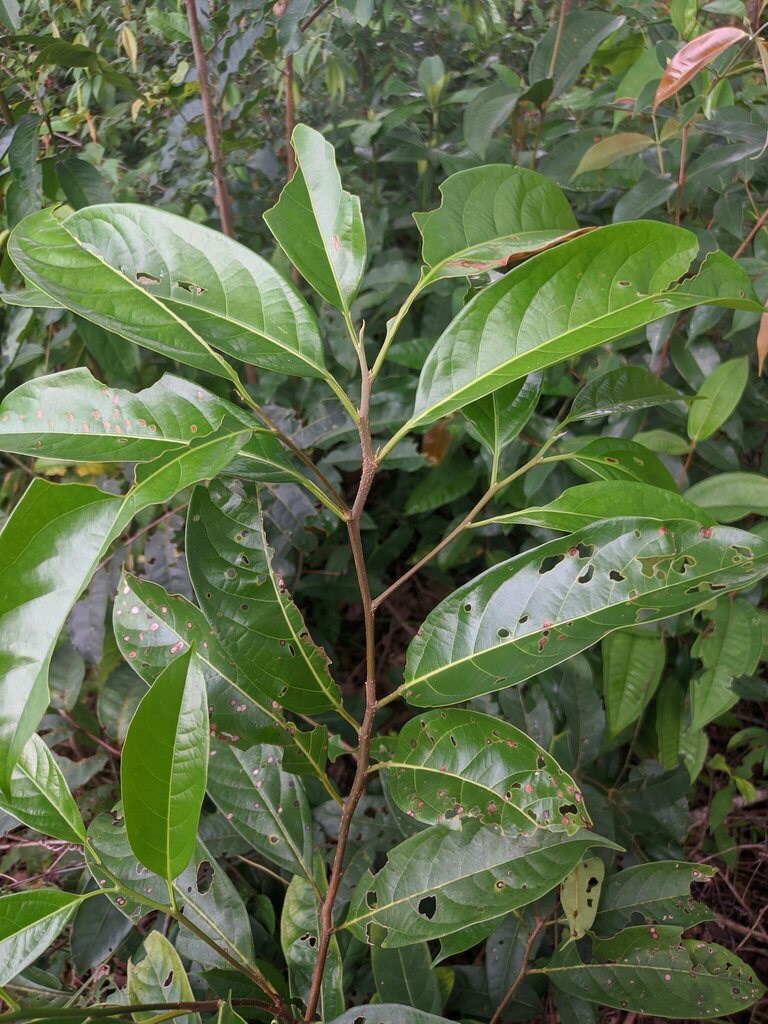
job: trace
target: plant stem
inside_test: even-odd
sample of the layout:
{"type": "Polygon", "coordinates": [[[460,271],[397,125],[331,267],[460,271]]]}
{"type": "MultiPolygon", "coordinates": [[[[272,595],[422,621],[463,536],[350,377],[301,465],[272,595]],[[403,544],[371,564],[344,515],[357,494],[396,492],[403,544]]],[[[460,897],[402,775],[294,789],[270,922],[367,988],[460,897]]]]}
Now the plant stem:
{"type": "MultiPolygon", "coordinates": [[[[43,1010],[39,1007],[32,1009],[19,1008],[0,1014],[0,1022],[20,1022],[66,1020],[75,1020],[80,1021],[86,1018],[100,1019],[152,1010],[214,1012],[224,1005],[223,1000],[209,1000],[169,1002],[125,1005],[111,1004],[113,1005],[78,1007],[48,1007],[43,1010]]],[[[233,998],[231,1002],[233,1007],[245,1007],[263,1010],[269,1012],[273,1009],[271,1005],[260,1000],[249,998],[233,998]]]]}
{"type": "Polygon", "coordinates": [[[735,251],[732,257],[737,258],[742,255],[760,229],[765,223],[768,218],[768,206],[753,226],[748,235],[735,251]]]}
{"type": "Polygon", "coordinates": [[[537,916],[535,924],[529,935],[524,948],[521,966],[511,985],[490,1021],[490,1024],[500,1024],[504,1010],[523,982],[528,970],[528,965],[534,944],[546,922],[547,918],[537,916]]]}
{"type": "Polygon", "coordinates": [[[220,128],[218,118],[213,105],[206,56],[202,44],[195,0],[185,0],[188,21],[199,85],[207,143],[213,169],[215,202],[219,213],[222,232],[230,238],[234,237],[230,198],[226,183],[220,144],[220,128]]]}
{"type": "Polygon", "coordinates": [[[429,282],[428,277],[422,271],[422,276],[407,297],[395,316],[388,321],[384,341],[380,350],[377,355],[370,373],[372,382],[376,378],[382,367],[390,347],[401,324],[416,298],[429,282]]]}
{"type": "Polygon", "coordinates": [[[685,181],[687,144],[689,125],[685,124],[682,129],[681,147],[680,164],[677,185],[677,190],[675,216],[675,224],[679,226],[681,221],[682,211],[682,195],[685,181]]]}
{"type": "Polygon", "coordinates": [[[373,450],[370,426],[370,402],[372,379],[366,362],[362,335],[356,347],[361,368],[361,396],[358,427],[362,460],[361,475],[355,500],[347,518],[348,532],[363,610],[366,654],[365,711],[359,734],[358,759],[354,778],[342,810],[337,844],[328,884],[328,889],[320,909],[320,923],[317,958],[311,982],[304,1021],[309,1022],[314,1020],[321,994],[323,977],[333,929],[333,911],[343,874],[345,853],[355,811],[365,789],[376,708],[375,615],[366,568],[361,535],[361,519],[377,469],[377,464],[373,450]]]}

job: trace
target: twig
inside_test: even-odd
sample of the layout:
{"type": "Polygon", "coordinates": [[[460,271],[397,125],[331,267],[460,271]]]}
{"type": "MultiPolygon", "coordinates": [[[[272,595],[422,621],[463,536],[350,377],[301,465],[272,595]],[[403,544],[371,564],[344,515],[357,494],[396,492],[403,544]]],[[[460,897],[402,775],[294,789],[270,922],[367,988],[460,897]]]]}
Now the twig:
{"type": "Polygon", "coordinates": [[[681,221],[682,211],[682,195],[685,182],[686,159],[688,132],[689,127],[687,123],[682,127],[681,149],[680,164],[678,176],[675,216],[675,224],[679,226],[681,221]]]}
{"type": "MultiPolygon", "coordinates": [[[[129,547],[139,538],[175,514],[182,511],[188,506],[189,502],[187,501],[167,511],[142,528],[137,531],[123,542],[122,546],[129,547]]],[[[97,567],[96,572],[104,568],[115,555],[118,551],[113,551],[102,560],[97,567]]]]}
{"type": "Polygon", "coordinates": [[[88,730],[83,726],[63,707],[58,710],[59,715],[63,718],[78,731],[112,755],[119,758],[121,757],[121,751],[110,744],[106,741],[88,730]]]}
{"type": "Polygon", "coordinates": [[[234,237],[230,198],[226,183],[221,152],[219,122],[213,105],[205,53],[202,44],[195,0],[185,0],[186,9],[200,91],[207,143],[212,165],[214,177],[215,202],[219,213],[222,232],[230,238],[234,237]]]}
{"type": "Polygon", "coordinates": [[[553,78],[563,34],[565,19],[570,6],[570,0],[562,0],[561,4],[557,31],[550,60],[547,77],[553,78]]]}
{"type": "Polygon", "coordinates": [[[549,916],[543,917],[537,915],[535,924],[529,935],[524,948],[521,966],[517,974],[499,1006],[491,1019],[490,1024],[500,1024],[504,1010],[520,987],[527,973],[529,960],[535,943],[549,916]]]}
{"type": "Polygon", "coordinates": [[[285,97],[284,112],[284,117],[286,144],[286,156],[287,178],[292,179],[296,171],[296,161],[292,143],[292,139],[295,126],[295,111],[293,89],[293,56],[289,54],[285,59],[283,72],[285,97]]]}
{"type": "Polygon", "coordinates": [[[732,258],[738,258],[750,244],[757,233],[764,224],[768,218],[768,208],[765,210],[758,219],[744,240],[735,251],[732,258]]]}
{"type": "Polygon", "coordinates": [[[306,31],[311,25],[335,0],[322,0],[322,1],[315,10],[308,15],[304,20],[299,23],[299,27],[302,32],[306,31]]]}
{"type": "Polygon", "coordinates": [[[355,500],[347,518],[347,527],[363,609],[366,655],[365,710],[359,734],[358,759],[354,778],[342,810],[337,843],[327,891],[320,910],[320,923],[317,958],[311,982],[304,1021],[309,1022],[314,1019],[321,993],[323,976],[333,929],[333,911],[343,873],[345,853],[355,811],[365,789],[376,706],[376,663],[375,612],[371,596],[361,537],[361,519],[377,468],[373,449],[370,422],[370,401],[372,381],[365,357],[362,335],[356,345],[361,368],[361,396],[358,426],[362,459],[361,475],[355,500]]]}

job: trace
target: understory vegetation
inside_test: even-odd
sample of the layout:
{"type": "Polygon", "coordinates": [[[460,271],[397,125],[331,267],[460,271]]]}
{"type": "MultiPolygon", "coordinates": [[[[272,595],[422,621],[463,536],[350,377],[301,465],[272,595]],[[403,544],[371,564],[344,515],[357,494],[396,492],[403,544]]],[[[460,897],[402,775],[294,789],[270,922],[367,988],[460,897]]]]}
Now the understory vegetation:
{"type": "Polygon", "coordinates": [[[232,1024],[641,1024],[661,1018],[759,1024],[767,1013],[766,812],[768,805],[768,478],[766,472],[768,317],[768,45],[761,1],[283,0],[0,0],[0,191],[3,197],[0,280],[0,1022],[232,1024]]]}

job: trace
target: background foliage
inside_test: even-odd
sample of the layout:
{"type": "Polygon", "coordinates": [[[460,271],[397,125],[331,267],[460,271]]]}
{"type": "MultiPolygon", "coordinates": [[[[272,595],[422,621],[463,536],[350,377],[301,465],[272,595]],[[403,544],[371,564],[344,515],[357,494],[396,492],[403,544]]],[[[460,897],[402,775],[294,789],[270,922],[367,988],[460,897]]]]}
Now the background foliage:
{"type": "MultiPolygon", "coordinates": [[[[297,120],[316,127],[334,144],[344,187],[362,198],[369,257],[351,313],[378,347],[394,310],[406,302],[400,333],[378,381],[371,411],[372,433],[383,442],[411,416],[418,373],[436,339],[467,301],[468,280],[434,269],[452,249],[435,219],[432,287],[411,299],[422,243],[411,213],[436,209],[443,180],[458,171],[494,164],[536,169],[565,191],[573,214],[552,204],[559,233],[644,218],[694,231],[703,253],[720,249],[738,259],[763,303],[768,296],[766,47],[745,35],[760,28],[761,4],[736,0],[562,4],[464,0],[432,4],[363,0],[212,3],[197,4],[220,135],[221,163],[236,237],[289,277],[290,265],[263,223],[292,169],[287,138],[297,120]],[[679,90],[656,100],[663,69],[684,43],[715,29],[730,30],[679,90]]],[[[363,931],[334,939],[324,1013],[343,1022],[347,1005],[402,1003],[455,1020],[490,1020],[511,989],[501,1020],[629,1020],[635,1012],[696,1018],[695,1009],[662,993],[637,1010],[606,998],[609,967],[583,978],[575,945],[553,954],[566,921],[592,931],[594,962],[615,960],[617,932],[649,974],[648,931],[692,927],[673,971],[688,972],[699,942],[721,942],[765,978],[764,870],[768,743],[764,666],[768,620],[759,586],[668,619],[608,636],[530,682],[476,697],[468,706],[524,730],[574,778],[598,832],[626,851],[584,862],[560,894],[506,914],[467,947],[438,951],[429,927],[408,950],[376,946],[367,959],[363,931]]],[[[502,560],[611,514],[599,482],[622,479],[637,515],[654,515],[631,485],[649,483],[695,503],[706,515],[768,539],[765,451],[768,399],[757,370],[768,350],[768,333],[754,311],[703,306],[674,312],[633,334],[545,371],[528,407],[524,392],[505,395],[521,412],[502,451],[492,443],[499,424],[486,404],[431,422],[395,447],[366,510],[363,532],[372,591],[379,594],[459,525],[492,480],[511,475],[531,459],[570,407],[571,428],[552,453],[579,457],[537,466],[495,496],[482,521],[446,546],[378,611],[382,688],[393,695],[408,676],[404,650],[438,600],[502,560]],[[620,404],[581,389],[609,371],[636,402],[620,404]],[[670,390],[666,403],[642,402],[641,368],[670,390]],[[688,411],[675,397],[699,395],[688,411]],[[592,482],[587,500],[570,489],[592,482]]],[[[0,50],[4,217],[7,228],[53,204],[143,203],[210,226],[222,227],[187,12],[173,0],[3,3],[0,50]]],[[[129,656],[160,607],[171,608],[162,629],[205,633],[187,568],[183,528],[189,488],[158,507],[137,507],[72,611],[52,658],[48,706],[30,775],[54,758],[102,850],[121,846],[109,814],[116,802],[118,758],[141,757],[126,730],[146,685],[166,666],[148,651],[137,675],[129,656]]],[[[292,996],[304,994],[314,959],[305,938],[317,929],[315,897],[338,832],[337,805],[298,755],[276,745],[269,800],[260,808],[234,785],[263,724],[248,707],[209,687],[211,744],[218,752],[193,862],[200,869],[175,884],[199,896],[201,918],[213,912],[235,956],[245,952],[278,988],[287,962],[292,996]],[[295,821],[282,823],[275,810],[289,799],[299,805],[295,821]]],[[[7,1003],[65,1008],[88,999],[142,1002],[249,995],[166,916],[76,895],[88,889],[77,815],[44,839],[3,810],[0,866],[9,895],[44,883],[62,890],[45,912],[68,928],[20,976],[2,977],[7,1003]]],[[[262,491],[273,564],[333,665],[348,710],[360,717],[365,663],[359,597],[343,524],[313,496],[277,475],[262,491]]],[[[3,306],[0,381],[5,394],[45,374],[86,366],[107,389],[151,389],[167,370],[190,379],[189,406],[218,427],[216,396],[227,397],[227,382],[182,368],[166,353],[136,348],[74,313],[3,306]]],[[[308,448],[332,485],[348,492],[360,467],[356,431],[318,377],[295,378],[247,366],[248,391],[298,447],[308,448]]],[[[422,834],[386,786],[419,786],[404,769],[372,782],[350,836],[351,877],[359,877],[397,842],[422,834]]],[[[96,444],[86,464],[3,454],[2,515],[9,516],[32,478],[97,484],[107,496],[123,494],[133,469],[101,459],[96,444]]],[[[351,394],[358,367],[340,311],[305,292],[320,316],[331,371],[351,394]]],[[[304,702],[291,711],[317,713],[330,730],[332,793],[350,786],[349,724],[304,702]]],[[[387,731],[413,729],[412,711],[393,699],[382,711],[380,757],[389,758],[387,731]]],[[[4,233],[0,279],[7,294],[20,286],[4,233]]],[[[242,423],[217,440],[226,465],[242,423]]],[[[305,757],[326,756],[322,731],[305,757]]],[[[77,563],[60,570],[76,591],[77,563]]],[[[213,489],[209,516],[222,515],[213,489]]],[[[742,1019],[761,1020],[759,1002],[742,1019]]]]}

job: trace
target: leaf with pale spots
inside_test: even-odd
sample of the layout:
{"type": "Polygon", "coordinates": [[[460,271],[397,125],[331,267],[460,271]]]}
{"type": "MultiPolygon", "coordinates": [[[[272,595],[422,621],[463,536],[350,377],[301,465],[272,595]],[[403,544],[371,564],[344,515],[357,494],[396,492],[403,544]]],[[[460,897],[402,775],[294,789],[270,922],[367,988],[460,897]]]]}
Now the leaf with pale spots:
{"type": "MultiPolygon", "coordinates": [[[[188,977],[178,953],[171,942],[160,931],[152,931],[143,942],[141,951],[129,960],[127,970],[127,995],[129,1003],[149,1005],[167,1003],[171,1009],[176,1002],[190,1002],[195,999],[188,977]]],[[[174,1017],[177,1024],[200,1024],[200,1016],[197,1012],[174,1017]]],[[[134,1021],[148,1020],[157,1015],[157,1010],[134,1014],[134,1021]]]]}
{"type": "Polygon", "coordinates": [[[267,542],[263,514],[258,500],[245,499],[218,481],[208,489],[196,488],[190,504],[186,537],[190,574],[198,601],[219,642],[240,669],[256,677],[263,691],[288,710],[309,714],[341,709],[340,689],[329,673],[329,662],[324,652],[313,644],[300,613],[285,589],[284,582],[272,565],[272,552],[267,542]]]}
{"type": "Polygon", "coordinates": [[[611,939],[593,939],[590,962],[582,962],[576,943],[569,943],[557,950],[547,966],[534,969],[531,974],[544,974],[557,988],[571,996],[614,1008],[645,1015],[699,1020],[719,1017],[747,1009],[766,991],[752,969],[730,951],[718,945],[697,940],[682,940],[680,928],[660,925],[658,928],[629,927],[611,939]]]}
{"type": "Polygon", "coordinates": [[[768,542],[756,535],[726,527],[701,527],[689,521],[671,520],[661,527],[656,520],[622,518],[595,523],[567,537],[534,548],[496,565],[454,592],[433,610],[410,645],[403,684],[399,691],[409,702],[421,706],[453,704],[518,683],[563,662],[618,628],[664,619],[694,608],[718,593],[749,587],[768,574],[768,542]]]}
{"type": "Polygon", "coordinates": [[[300,874],[312,880],[312,834],[311,815],[304,788],[300,780],[284,771],[281,764],[282,752],[278,746],[261,744],[244,751],[225,741],[213,740],[211,745],[208,775],[208,792],[219,809],[237,832],[244,837],[261,856],[292,874],[300,874]]]}
{"type": "Polygon", "coordinates": [[[393,761],[386,762],[391,795],[402,810],[419,821],[434,825],[456,817],[472,817],[497,826],[511,835],[527,829],[544,829],[572,834],[591,822],[583,805],[581,792],[574,781],[545,750],[519,730],[496,718],[466,710],[431,711],[411,719],[400,732],[393,761]]]}
{"type": "Polygon", "coordinates": [[[614,935],[625,927],[642,919],[649,925],[673,925],[689,928],[713,918],[713,913],[706,905],[693,899],[690,894],[691,885],[710,881],[717,873],[717,869],[707,864],[694,864],[672,861],[656,861],[626,868],[610,876],[603,885],[597,916],[592,931],[603,937],[614,935]]]}

